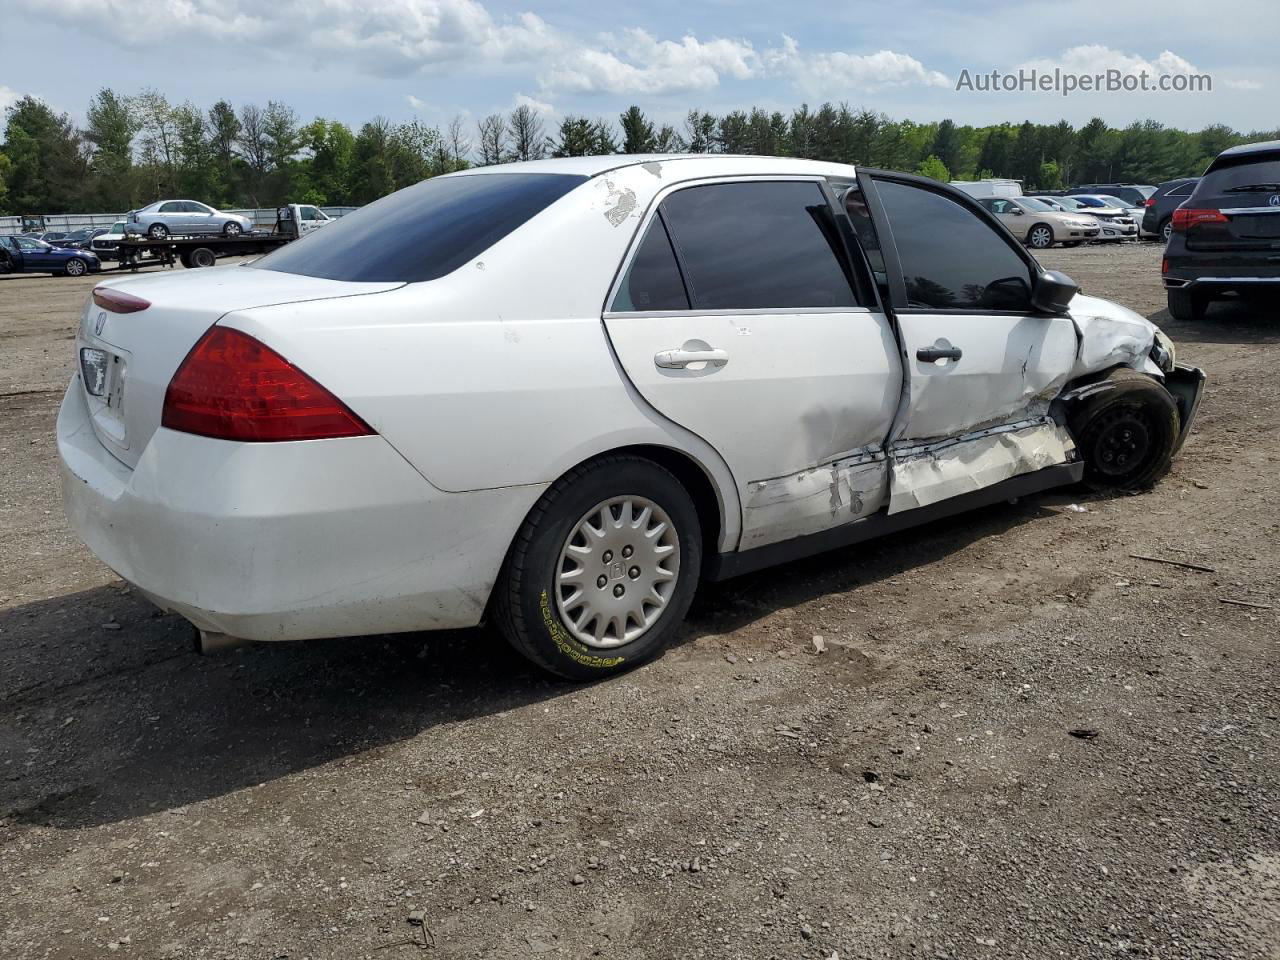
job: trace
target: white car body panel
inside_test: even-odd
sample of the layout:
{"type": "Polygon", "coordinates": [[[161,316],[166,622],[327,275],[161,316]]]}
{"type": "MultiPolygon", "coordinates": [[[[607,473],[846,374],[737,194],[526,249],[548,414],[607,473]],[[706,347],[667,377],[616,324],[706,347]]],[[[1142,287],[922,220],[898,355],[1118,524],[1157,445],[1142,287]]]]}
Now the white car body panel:
{"type": "Polygon", "coordinates": [[[1078,295],[1068,317],[904,315],[901,345],[879,309],[644,315],[604,314],[611,289],[643,222],[668,186],[711,178],[853,176],[851,167],[772,157],[570,158],[524,165],[525,170],[593,175],[466,264],[439,279],[416,283],[350,283],[240,266],[104,281],[154,304],[138,314],[103,313],[89,302],[76,344],[108,350],[121,363],[119,404],[88,397],[77,376],[64,401],[57,429],[68,515],[85,542],[126,580],[208,631],[264,640],[469,626],[479,622],[512,538],[542,492],[569,469],[603,453],[637,445],[677,451],[702,471],[719,503],[719,553],[760,547],[853,522],[878,511],[911,509],[1073,457],[1071,438],[1046,413],[1070,379],[1120,363],[1147,370],[1154,326],[1121,307],[1078,295]],[[214,322],[248,333],[287,358],[350,407],[377,435],[334,440],[237,444],[160,428],[164,389],[193,344],[214,322]],[[727,365],[674,378],[653,365],[654,354],[694,339],[725,348],[727,365]],[[946,340],[964,347],[963,364],[922,364],[913,351],[946,340]]]}

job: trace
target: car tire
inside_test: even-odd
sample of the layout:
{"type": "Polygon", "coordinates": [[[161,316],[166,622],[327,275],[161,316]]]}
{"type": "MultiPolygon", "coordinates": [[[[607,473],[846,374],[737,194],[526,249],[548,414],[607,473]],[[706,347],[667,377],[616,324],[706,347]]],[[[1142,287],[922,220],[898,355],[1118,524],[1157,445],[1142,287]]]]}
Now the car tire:
{"type": "Polygon", "coordinates": [[[225,237],[239,237],[243,232],[242,227],[237,223],[233,221],[229,221],[224,226],[222,232],[225,237]]]}
{"type": "Polygon", "coordinates": [[[1180,430],[1180,416],[1176,402],[1162,384],[1150,377],[1127,368],[1120,368],[1108,374],[1109,388],[1086,397],[1069,413],[1068,424],[1085,464],[1084,483],[1094,489],[1139,490],[1148,488],[1168,470],[1180,430]]]}
{"type": "Polygon", "coordinates": [[[493,598],[494,621],[517,651],[548,672],[570,680],[596,679],[626,671],[656,656],[666,647],[684,619],[696,589],[702,560],[701,526],[692,497],[674,475],[651,460],[629,455],[609,455],[575,468],[545,491],[518,531],[498,579],[493,598]],[[636,604],[639,596],[658,598],[662,603],[636,604]]]}
{"type": "Polygon", "coordinates": [[[1033,249],[1048,249],[1054,244],[1054,236],[1052,227],[1047,224],[1040,223],[1034,225],[1028,230],[1026,244],[1033,249]]]}
{"type": "Polygon", "coordinates": [[[211,248],[205,247],[198,247],[188,252],[183,265],[189,268],[206,268],[216,266],[216,254],[211,248]]]}
{"type": "Polygon", "coordinates": [[[1198,322],[1204,319],[1207,311],[1208,303],[1205,297],[1185,288],[1168,288],[1167,293],[1167,299],[1169,314],[1176,320],[1187,322],[1198,322]]]}
{"type": "Polygon", "coordinates": [[[1172,223],[1171,218],[1166,218],[1161,224],[1158,231],[1158,236],[1161,241],[1167,245],[1170,239],[1172,232],[1172,223]]]}
{"type": "Polygon", "coordinates": [[[84,276],[89,270],[89,266],[87,262],[80,258],[76,257],[68,260],[64,266],[64,271],[65,275],[75,277],[84,276]]]}
{"type": "Polygon", "coordinates": [[[160,241],[167,239],[169,236],[169,231],[166,225],[162,223],[154,223],[147,229],[147,234],[150,239],[160,241]]]}

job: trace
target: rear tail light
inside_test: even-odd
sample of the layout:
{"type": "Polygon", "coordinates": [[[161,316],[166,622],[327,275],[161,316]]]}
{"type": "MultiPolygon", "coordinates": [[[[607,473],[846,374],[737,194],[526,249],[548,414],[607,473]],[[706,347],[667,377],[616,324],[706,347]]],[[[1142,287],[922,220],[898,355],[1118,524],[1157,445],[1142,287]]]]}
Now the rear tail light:
{"type": "Polygon", "coordinates": [[[210,437],[245,442],[290,441],[371,435],[374,431],[335,396],[280,355],[246,333],[230,328],[213,326],[192,349],[174,375],[166,391],[162,417],[163,427],[210,437]]]}
{"type": "Polygon", "coordinates": [[[1155,200],[1154,196],[1146,198],[1144,202],[1144,207],[1151,207],[1155,205],[1155,200]]]}
{"type": "Polygon", "coordinates": [[[92,299],[97,306],[112,312],[125,314],[143,311],[151,305],[150,301],[122,291],[107,287],[96,287],[92,293],[92,299]]]}
{"type": "Polygon", "coordinates": [[[1169,262],[1167,257],[1163,258],[1162,257],[1161,274],[1164,275],[1168,273],[1169,266],[1169,262]]]}
{"type": "Polygon", "coordinates": [[[1172,231],[1184,232],[1194,225],[1206,223],[1225,223],[1229,222],[1227,217],[1218,209],[1189,209],[1180,207],[1174,211],[1171,227],[1172,231]]]}

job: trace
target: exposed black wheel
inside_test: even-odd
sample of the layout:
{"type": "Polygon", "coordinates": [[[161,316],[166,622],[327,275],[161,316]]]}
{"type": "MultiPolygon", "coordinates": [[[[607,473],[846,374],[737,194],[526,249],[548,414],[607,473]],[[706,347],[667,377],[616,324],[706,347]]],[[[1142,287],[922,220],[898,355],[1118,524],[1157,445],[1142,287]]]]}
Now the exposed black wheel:
{"type": "Polygon", "coordinates": [[[1180,321],[1199,321],[1203,319],[1207,310],[1208,302],[1205,297],[1185,288],[1168,288],[1167,293],[1168,310],[1173,318],[1180,321]]]}
{"type": "Polygon", "coordinates": [[[1176,402],[1162,384],[1147,376],[1125,368],[1110,372],[1111,388],[1086,398],[1070,413],[1069,424],[1085,464],[1084,482],[1094,488],[1130,490],[1149,488],[1168,468],[1180,427],[1180,420],[1176,402]]]}
{"type": "Polygon", "coordinates": [[[1046,249],[1052,246],[1054,239],[1053,230],[1049,225],[1041,223],[1035,225],[1028,231],[1027,238],[1027,245],[1035,249],[1046,249]]]}
{"type": "Polygon", "coordinates": [[[154,240],[163,240],[168,238],[169,234],[169,230],[165,224],[161,223],[153,223],[148,229],[147,233],[150,238],[154,240]]]}
{"type": "Polygon", "coordinates": [[[1163,243],[1168,244],[1172,231],[1172,225],[1171,218],[1166,218],[1161,224],[1159,228],[1159,234],[1163,243]]]}
{"type": "Polygon", "coordinates": [[[186,254],[188,262],[184,262],[184,266],[195,268],[213,267],[216,263],[216,255],[212,249],[203,247],[193,249],[186,254]]]}
{"type": "Polygon", "coordinates": [[[234,221],[228,221],[223,228],[223,234],[228,237],[236,237],[242,234],[242,229],[240,224],[234,221]]]}
{"type": "Polygon", "coordinates": [[[65,275],[73,277],[79,277],[88,272],[88,265],[84,260],[77,257],[72,259],[68,260],[64,267],[65,275]]]}
{"type": "Polygon", "coordinates": [[[661,653],[683,620],[696,590],[702,558],[701,530],[694,502],[677,478],[661,466],[642,458],[617,454],[578,467],[555,483],[538,501],[515,538],[494,592],[494,619],[514,648],[542,668],[567,679],[594,679],[627,670],[661,653]]]}

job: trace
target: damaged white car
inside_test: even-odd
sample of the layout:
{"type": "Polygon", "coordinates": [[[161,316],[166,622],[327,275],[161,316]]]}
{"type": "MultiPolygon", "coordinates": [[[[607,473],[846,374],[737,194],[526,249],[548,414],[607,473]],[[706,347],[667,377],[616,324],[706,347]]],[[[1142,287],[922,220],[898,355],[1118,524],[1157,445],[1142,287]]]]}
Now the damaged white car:
{"type": "Polygon", "coordinates": [[[375,203],[250,265],[108,281],[95,290],[78,327],[78,370],[62,404],[57,429],[67,511],[82,539],[127,582],[196,625],[205,645],[468,627],[490,617],[533,662],[569,678],[602,676],[654,657],[678,630],[700,578],[721,578],[916,525],[958,511],[1081,480],[1128,489],[1153,483],[1185,438],[1200,400],[1203,374],[1175,364],[1173,345],[1141,315],[1080,293],[1066,276],[1043,270],[1001,224],[960,191],[918,177],[796,159],[708,156],[574,158],[473,170],[428,180],[375,203]]]}

